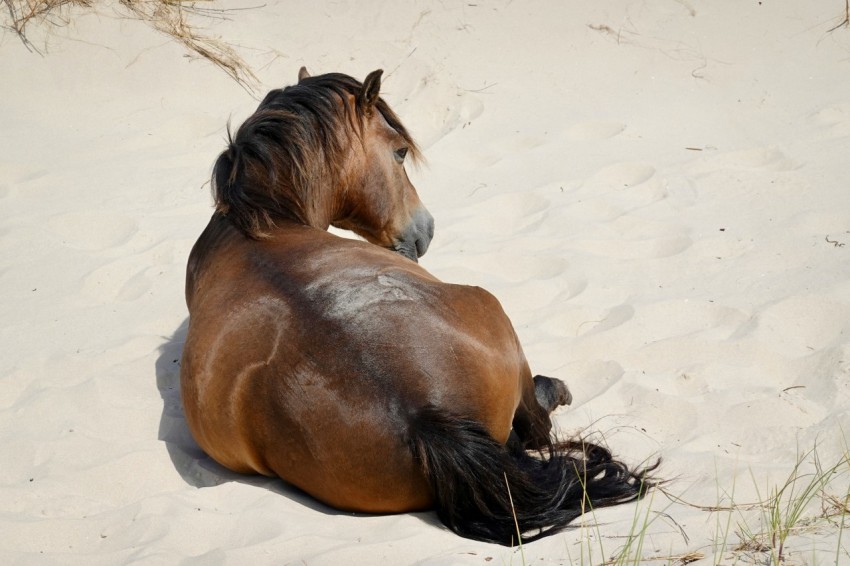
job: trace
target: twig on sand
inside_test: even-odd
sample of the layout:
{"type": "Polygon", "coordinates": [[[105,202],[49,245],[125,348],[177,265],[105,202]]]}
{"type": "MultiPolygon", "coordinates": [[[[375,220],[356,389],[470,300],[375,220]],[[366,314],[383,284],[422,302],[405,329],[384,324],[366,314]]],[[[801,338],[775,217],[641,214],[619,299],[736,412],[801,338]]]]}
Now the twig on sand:
{"type": "Polygon", "coordinates": [[[698,510],[709,512],[729,511],[758,509],[763,506],[764,502],[746,503],[742,504],[736,503],[725,506],[717,505],[701,505],[686,500],[679,496],[674,495],[670,491],[663,488],[658,489],[670,500],[698,510]]]}
{"type": "Polygon", "coordinates": [[[615,38],[618,44],[620,43],[621,32],[613,29],[613,28],[605,24],[588,24],[588,27],[593,30],[609,35],[615,38]]]}
{"type": "Polygon", "coordinates": [[[841,27],[850,27],[850,0],[845,0],[845,15],[844,19],[840,23],[833,27],[828,30],[828,33],[836,30],[841,27]]]}
{"type": "Polygon", "coordinates": [[[835,240],[830,239],[829,235],[826,235],[825,240],[827,243],[831,244],[835,247],[837,248],[844,247],[845,243],[835,240]]]}
{"type": "MultiPolygon", "coordinates": [[[[705,557],[704,553],[697,551],[676,555],[656,555],[638,558],[634,558],[629,562],[658,562],[663,561],[669,564],[686,565],[700,560],[705,557]]],[[[614,565],[624,563],[622,560],[614,558],[605,562],[602,565],[614,565]]]]}
{"type": "MultiPolygon", "coordinates": [[[[251,69],[226,42],[200,34],[187,20],[186,14],[191,13],[206,17],[221,18],[225,10],[196,7],[197,2],[211,2],[215,0],[120,0],[120,5],[133,17],[146,23],[158,31],[178,41],[187,49],[206,59],[224,71],[247,91],[253,92],[258,81],[251,69]]],[[[92,9],[94,0],[1,0],[9,14],[9,22],[5,25],[16,33],[29,51],[41,52],[27,37],[26,28],[33,21],[44,22],[52,26],[69,24],[67,9],[73,6],[92,9]]]]}

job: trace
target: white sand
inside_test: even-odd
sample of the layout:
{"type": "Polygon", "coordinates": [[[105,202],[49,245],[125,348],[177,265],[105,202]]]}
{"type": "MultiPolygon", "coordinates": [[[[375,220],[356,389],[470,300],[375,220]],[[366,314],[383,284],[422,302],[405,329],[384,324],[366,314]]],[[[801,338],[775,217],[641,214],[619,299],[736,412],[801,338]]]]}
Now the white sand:
{"type": "MultiPolygon", "coordinates": [[[[601,432],[615,454],[634,464],[654,454],[663,456],[669,492],[704,506],[753,503],[789,475],[798,455],[816,446],[824,466],[838,462],[850,437],[850,29],[828,30],[843,19],[843,1],[472,2],[267,2],[260,8],[230,12],[225,20],[193,20],[236,46],[261,78],[261,92],[293,82],[302,63],[314,73],[341,71],[361,78],[376,67],[386,69],[383,94],[422,143],[430,165],[411,174],[437,223],[437,235],[422,264],[444,280],[482,285],[497,295],[514,322],[535,372],[564,378],[575,396],[574,406],[555,415],[562,432],[601,432]]],[[[186,431],[175,387],[187,313],[182,295],[185,259],[211,211],[206,178],[223,143],[226,121],[242,122],[258,102],[221,72],[145,26],[104,7],[47,36],[48,56],[31,54],[11,32],[0,37],[0,528],[0,564],[519,564],[518,551],[461,539],[443,528],[432,513],[374,517],[336,513],[276,481],[230,474],[201,454],[186,431]]],[[[737,510],[724,537],[727,515],[676,503],[656,492],[641,557],[701,552],[704,564],[766,559],[764,554],[734,552],[740,522],[759,530],[759,510],[737,510]]],[[[599,527],[573,530],[524,547],[527,564],[599,563],[617,553],[645,502],[598,512],[599,527]]],[[[790,537],[785,554],[795,563],[850,564],[850,537],[821,518],[790,537]]],[[[826,490],[840,498],[848,493],[847,472],[826,490]]],[[[43,48],[45,37],[32,27],[31,39],[43,48]]],[[[818,496],[805,517],[822,513],[818,496]]],[[[217,6],[245,7],[234,0],[217,6]]]]}

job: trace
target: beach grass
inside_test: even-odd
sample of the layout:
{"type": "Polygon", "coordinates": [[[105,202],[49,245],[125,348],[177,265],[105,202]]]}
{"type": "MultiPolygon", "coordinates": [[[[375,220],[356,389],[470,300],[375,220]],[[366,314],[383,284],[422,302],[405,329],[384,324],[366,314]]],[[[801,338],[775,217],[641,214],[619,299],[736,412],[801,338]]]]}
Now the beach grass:
{"type": "MultiPolygon", "coordinates": [[[[709,555],[712,564],[763,564],[773,566],[789,564],[845,564],[850,558],[846,532],[850,518],[850,449],[846,451],[830,465],[825,465],[816,446],[797,457],[785,479],[778,483],[768,483],[749,473],[758,498],[756,502],[736,501],[739,474],[733,474],[732,484],[726,488],[717,480],[717,501],[711,505],[697,505],[672,494],[667,486],[654,490],[644,499],[636,502],[624,543],[608,555],[601,541],[603,537],[593,509],[587,508],[586,518],[579,527],[578,557],[566,549],[569,562],[582,565],[629,566],[648,564],[682,565],[700,561],[709,555]],[[713,538],[707,547],[693,548],[684,551],[660,553],[656,550],[647,551],[650,528],[660,517],[675,525],[676,506],[689,506],[711,514],[715,526],[713,538]],[[807,533],[827,538],[836,535],[832,550],[820,546],[809,549],[799,547],[801,541],[793,536],[807,533]],[[658,492],[668,496],[669,500],[662,509],[658,509],[658,492]]],[[[679,527],[687,544],[688,538],[683,529],[679,527]]]]}

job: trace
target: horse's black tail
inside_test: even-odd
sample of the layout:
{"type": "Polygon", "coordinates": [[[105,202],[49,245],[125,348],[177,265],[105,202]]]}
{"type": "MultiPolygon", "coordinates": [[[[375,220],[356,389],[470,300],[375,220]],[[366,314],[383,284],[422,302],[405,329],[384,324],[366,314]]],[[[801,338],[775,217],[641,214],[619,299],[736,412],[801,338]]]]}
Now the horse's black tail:
{"type": "Polygon", "coordinates": [[[647,476],[658,464],[635,472],[613,458],[608,450],[598,445],[577,441],[552,443],[546,453],[531,454],[521,449],[512,450],[498,443],[479,422],[450,414],[435,407],[426,407],[413,418],[410,436],[410,447],[430,481],[439,518],[452,530],[464,537],[506,545],[518,544],[518,530],[523,543],[551,535],[563,529],[584,511],[631,501],[642,497],[655,483],[647,476]]]}

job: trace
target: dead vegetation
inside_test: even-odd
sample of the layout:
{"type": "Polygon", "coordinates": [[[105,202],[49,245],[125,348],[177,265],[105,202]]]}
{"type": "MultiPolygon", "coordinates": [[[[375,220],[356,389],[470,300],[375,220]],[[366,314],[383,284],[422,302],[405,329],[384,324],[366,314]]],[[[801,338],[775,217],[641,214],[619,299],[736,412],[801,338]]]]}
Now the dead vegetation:
{"type": "Polygon", "coordinates": [[[110,5],[121,15],[141,20],[155,29],[179,42],[189,51],[209,61],[224,71],[232,78],[249,91],[255,87],[257,80],[249,67],[230,45],[220,39],[202,34],[189,22],[190,18],[225,18],[228,11],[201,6],[212,4],[214,0],[120,0],[116,3],[112,2],[89,0],[2,0],[6,14],[0,15],[0,25],[13,31],[30,51],[42,54],[42,50],[29,39],[26,31],[33,26],[53,27],[69,25],[73,15],[77,15],[86,10],[95,10],[100,4],[110,5]]]}
{"type": "Polygon", "coordinates": [[[846,28],[850,27],[850,0],[845,0],[844,19],[838,24],[827,31],[832,32],[842,27],[846,28]]]}
{"type": "Polygon", "coordinates": [[[68,11],[73,6],[89,8],[93,5],[93,0],[3,0],[8,16],[3,19],[4,26],[13,30],[30,51],[41,52],[28,38],[26,34],[26,28],[32,23],[43,23],[50,26],[68,25],[68,11]]]}

